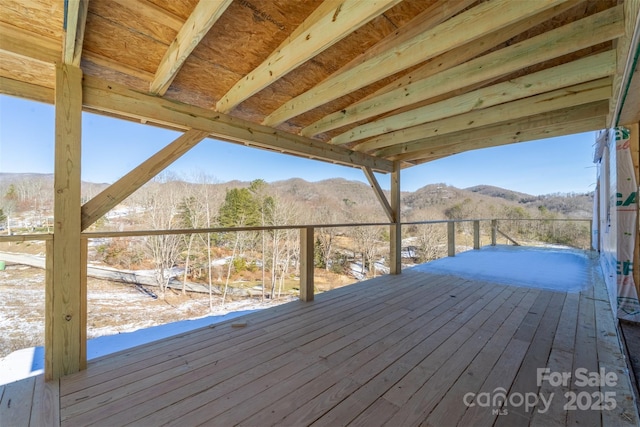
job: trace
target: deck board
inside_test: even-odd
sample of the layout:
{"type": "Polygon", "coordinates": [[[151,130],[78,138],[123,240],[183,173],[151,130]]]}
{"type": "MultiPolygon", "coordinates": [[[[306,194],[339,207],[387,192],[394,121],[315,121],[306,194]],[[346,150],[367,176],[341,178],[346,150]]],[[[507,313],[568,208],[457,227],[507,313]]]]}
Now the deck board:
{"type": "Polygon", "coordinates": [[[91,361],[87,370],[61,379],[59,383],[44,383],[41,377],[0,387],[0,403],[4,406],[10,396],[23,396],[24,406],[0,407],[0,425],[176,425],[230,425],[253,426],[283,425],[424,426],[498,426],[635,425],[638,419],[613,317],[603,284],[594,279],[595,285],[578,294],[474,281],[453,276],[437,275],[417,270],[407,270],[400,276],[386,276],[317,295],[315,302],[294,302],[244,316],[245,328],[233,328],[230,321],[182,334],[91,361]],[[566,386],[537,385],[537,368],[547,367],[553,372],[570,372],[579,367],[617,372],[621,380],[613,386],[588,389],[616,392],[618,407],[612,411],[565,411],[565,391],[580,391],[573,383],[566,386]],[[501,416],[492,407],[464,406],[465,394],[500,391],[507,393],[556,393],[548,412],[497,406],[509,413],[501,416]]]}
{"type": "MultiPolygon", "coordinates": [[[[585,369],[589,372],[597,372],[599,367],[598,362],[595,316],[594,295],[592,287],[581,293],[579,305],[573,368],[571,372],[574,374],[571,380],[571,392],[580,395],[585,392],[592,396],[592,393],[597,392],[600,388],[589,386],[578,386],[575,373],[577,369],[585,369]]],[[[594,410],[590,409],[572,410],[568,411],[568,425],[600,426],[602,422],[601,417],[602,411],[598,410],[594,410]]],[[[571,404],[570,399],[566,399],[564,403],[571,404]]]]}
{"type": "Polygon", "coordinates": [[[425,425],[438,426],[448,424],[456,425],[464,413],[466,407],[461,404],[466,393],[478,393],[483,381],[497,362],[509,342],[512,338],[518,326],[536,299],[539,292],[535,290],[528,290],[511,312],[495,334],[482,349],[456,382],[447,392],[426,419],[425,425]]]}
{"type": "Polygon", "coordinates": [[[36,379],[34,376],[25,380],[10,383],[4,386],[0,400],[0,425],[13,426],[28,426],[30,422],[32,404],[36,379]]]}

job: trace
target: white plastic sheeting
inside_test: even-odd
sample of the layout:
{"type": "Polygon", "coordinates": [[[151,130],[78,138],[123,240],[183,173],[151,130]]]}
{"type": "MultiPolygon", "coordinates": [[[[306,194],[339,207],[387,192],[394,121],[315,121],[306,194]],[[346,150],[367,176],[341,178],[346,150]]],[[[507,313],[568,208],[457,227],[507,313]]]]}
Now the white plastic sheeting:
{"type": "Polygon", "coordinates": [[[600,262],[609,296],[612,312],[617,313],[617,293],[616,270],[617,246],[617,216],[615,212],[615,195],[617,187],[616,180],[616,152],[614,148],[615,134],[613,130],[607,130],[599,133],[596,142],[596,161],[598,165],[598,187],[594,203],[598,204],[598,235],[599,239],[598,248],[600,252],[600,262]]]}
{"type": "Polygon", "coordinates": [[[618,318],[640,323],[640,304],[633,276],[633,256],[637,223],[637,201],[638,197],[637,184],[629,145],[630,139],[629,129],[621,127],[599,133],[596,142],[595,159],[598,164],[598,184],[594,210],[598,216],[597,247],[600,251],[600,262],[610,295],[612,306],[618,318]]]}
{"type": "Polygon", "coordinates": [[[638,190],[630,148],[630,130],[619,126],[615,131],[617,186],[615,201],[617,217],[617,256],[616,263],[618,318],[640,322],[640,304],[633,275],[633,259],[636,242],[637,206],[638,190]]]}

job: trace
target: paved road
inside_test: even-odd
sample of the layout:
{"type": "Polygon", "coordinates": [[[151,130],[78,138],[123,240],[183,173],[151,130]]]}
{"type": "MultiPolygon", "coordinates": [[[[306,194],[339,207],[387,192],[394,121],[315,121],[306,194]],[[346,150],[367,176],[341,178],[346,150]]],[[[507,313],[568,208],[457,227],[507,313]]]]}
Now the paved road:
{"type": "MultiPolygon", "coordinates": [[[[153,276],[147,272],[138,272],[127,270],[120,270],[112,268],[88,265],[87,272],[89,277],[139,285],[157,287],[153,276]]],[[[38,268],[45,269],[45,257],[27,254],[3,252],[0,252],[0,260],[10,263],[30,266],[38,268]]],[[[187,282],[185,287],[187,291],[203,293],[208,293],[209,290],[207,286],[200,284],[187,282]]],[[[181,290],[183,285],[182,281],[172,278],[169,283],[168,287],[181,290]]],[[[238,295],[249,295],[249,292],[237,289],[231,289],[231,294],[238,295]]],[[[220,294],[219,290],[216,286],[213,290],[214,293],[220,294]]]]}

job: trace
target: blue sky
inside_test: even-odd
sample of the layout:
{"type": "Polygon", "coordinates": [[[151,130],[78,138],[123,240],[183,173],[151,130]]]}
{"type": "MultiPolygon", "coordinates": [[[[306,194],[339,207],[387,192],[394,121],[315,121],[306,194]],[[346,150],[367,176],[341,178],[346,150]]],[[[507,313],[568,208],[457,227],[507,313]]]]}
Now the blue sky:
{"type": "MultiPolygon", "coordinates": [[[[461,188],[484,184],[497,186],[536,195],[560,192],[588,192],[595,188],[596,170],[592,161],[594,137],[593,132],[573,136],[549,139],[468,152],[407,169],[401,173],[401,186],[403,191],[413,191],[430,183],[444,183],[461,188]]],[[[269,152],[234,144],[206,139],[167,169],[187,177],[203,172],[220,182],[236,179],[247,181],[260,178],[270,182],[295,177],[313,181],[336,177],[367,182],[361,170],[269,152]]],[[[83,118],[82,177],[84,181],[112,183],[180,135],[179,133],[153,127],[86,113],[83,118]]],[[[0,172],[23,172],[52,173],[54,145],[54,106],[0,95],[0,172]]],[[[389,188],[389,176],[378,175],[382,188],[389,188]]]]}

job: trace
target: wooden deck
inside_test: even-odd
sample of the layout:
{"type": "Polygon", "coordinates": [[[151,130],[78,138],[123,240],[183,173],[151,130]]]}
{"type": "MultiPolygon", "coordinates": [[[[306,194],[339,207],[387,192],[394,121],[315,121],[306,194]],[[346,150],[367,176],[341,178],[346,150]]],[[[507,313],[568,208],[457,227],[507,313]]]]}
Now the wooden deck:
{"type": "Polygon", "coordinates": [[[595,269],[584,274],[594,284],[578,294],[477,282],[449,276],[441,276],[409,269],[400,276],[385,276],[318,295],[314,303],[293,302],[242,317],[245,327],[232,327],[238,319],[152,343],[91,361],[87,370],[61,379],[59,383],[44,384],[41,376],[0,387],[0,426],[60,424],[64,426],[175,425],[255,426],[284,425],[494,426],[637,425],[638,420],[626,367],[602,281],[594,279],[595,269]],[[537,369],[548,367],[551,372],[575,373],[579,367],[591,372],[615,372],[619,379],[601,387],[578,387],[573,376],[566,386],[553,386],[546,380],[538,387],[537,369]],[[597,391],[615,393],[615,410],[565,410],[567,391],[583,397],[575,404],[586,405],[587,395],[594,404],[597,391]],[[482,402],[482,396],[493,398],[500,390],[509,397],[505,406],[466,406],[464,402],[482,402]],[[546,412],[542,403],[530,408],[518,407],[520,395],[531,400],[537,395],[551,401],[546,412]]]}

